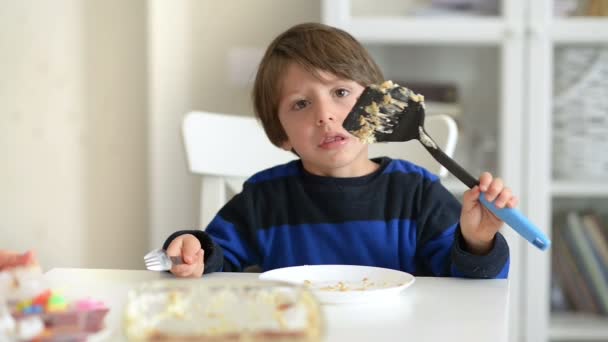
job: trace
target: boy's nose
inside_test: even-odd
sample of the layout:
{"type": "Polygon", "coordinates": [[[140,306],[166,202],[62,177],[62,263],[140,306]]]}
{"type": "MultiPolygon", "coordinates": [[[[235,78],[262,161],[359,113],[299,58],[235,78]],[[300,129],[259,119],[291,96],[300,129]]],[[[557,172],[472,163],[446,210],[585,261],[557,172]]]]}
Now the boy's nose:
{"type": "Polygon", "coordinates": [[[320,115],[317,121],[317,125],[320,126],[327,124],[330,122],[335,122],[335,118],[334,116],[330,114],[330,115],[320,115]]]}
{"type": "Polygon", "coordinates": [[[331,121],[332,123],[336,121],[336,116],[332,113],[334,113],[334,111],[331,105],[325,104],[320,104],[317,110],[316,124],[319,126],[328,125],[331,121]]]}

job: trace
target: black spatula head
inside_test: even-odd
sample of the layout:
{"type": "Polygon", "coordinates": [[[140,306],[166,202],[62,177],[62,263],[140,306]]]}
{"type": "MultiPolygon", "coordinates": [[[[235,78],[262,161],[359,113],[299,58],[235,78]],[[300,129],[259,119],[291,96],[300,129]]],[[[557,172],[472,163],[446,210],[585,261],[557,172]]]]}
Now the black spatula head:
{"type": "Polygon", "coordinates": [[[424,100],[423,96],[390,81],[386,81],[380,85],[371,85],[366,87],[344,122],[343,127],[362,141],[366,143],[398,141],[407,141],[413,139],[420,139],[421,130],[424,126],[424,100]]]}
{"type": "Polygon", "coordinates": [[[477,180],[473,177],[442,151],[424,129],[425,110],[424,105],[424,97],[389,80],[379,85],[374,84],[365,88],[351,111],[347,116],[343,124],[344,128],[365,143],[384,142],[402,142],[414,139],[419,140],[428,152],[442,165],[471,188],[477,184],[477,180]]]}

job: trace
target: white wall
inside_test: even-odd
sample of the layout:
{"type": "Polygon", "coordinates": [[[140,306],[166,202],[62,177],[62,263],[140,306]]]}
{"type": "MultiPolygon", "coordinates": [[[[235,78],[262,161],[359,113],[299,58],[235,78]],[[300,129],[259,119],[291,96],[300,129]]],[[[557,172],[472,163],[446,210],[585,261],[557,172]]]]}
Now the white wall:
{"type": "Polygon", "coordinates": [[[139,267],[146,244],[147,208],[146,161],[145,30],[145,5],[144,1],[98,0],[16,1],[0,0],[0,7],[0,216],[0,248],[18,250],[35,249],[45,268],[75,266],[106,267],[139,267]]]}

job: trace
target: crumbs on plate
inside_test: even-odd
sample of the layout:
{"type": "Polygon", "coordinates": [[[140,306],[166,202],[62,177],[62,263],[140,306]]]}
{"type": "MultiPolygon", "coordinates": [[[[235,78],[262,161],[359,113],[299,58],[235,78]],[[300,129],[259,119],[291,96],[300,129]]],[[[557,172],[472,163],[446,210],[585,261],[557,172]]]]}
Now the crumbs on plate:
{"type": "Polygon", "coordinates": [[[404,283],[398,283],[384,282],[377,284],[371,281],[366,277],[359,281],[354,282],[340,281],[335,281],[313,282],[309,280],[304,280],[303,285],[307,288],[312,290],[325,291],[337,292],[358,291],[364,291],[374,289],[381,289],[383,288],[398,287],[406,284],[404,283]]]}

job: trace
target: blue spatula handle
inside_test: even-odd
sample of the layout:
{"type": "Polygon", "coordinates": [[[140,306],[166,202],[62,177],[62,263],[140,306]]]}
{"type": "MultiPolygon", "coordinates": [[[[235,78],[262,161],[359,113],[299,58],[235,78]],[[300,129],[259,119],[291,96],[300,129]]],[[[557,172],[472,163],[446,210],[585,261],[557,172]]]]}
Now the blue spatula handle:
{"type": "MultiPolygon", "coordinates": [[[[519,211],[512,208],[506,208],[500,209],[495,207],[493,203],[488,202],[485,198],[485,194],[481,193],[480,202],[498,217],[510,226],[524,238],[532,244],[541,250],[546,250],[550,247],[551,243],[547,236],[519,211]]],[[[470,188],[477,186],[479,181],[473,177],[453,159],[436,146],[430,146],[427,144],[422,144],[436,160],[449,171],[466,185],[470,188]]]]}
{"type": "Polygon", "coordinates": [[[494,203],[487,200],[484,193],[480,193],[479,201],[495,215],[519,233],[523,237],[541,250],[545,250],[549,248],[551,244],[551,242],[548,237],[517,209],[504,207],[505,208],[497,208],[494,203]]]}

